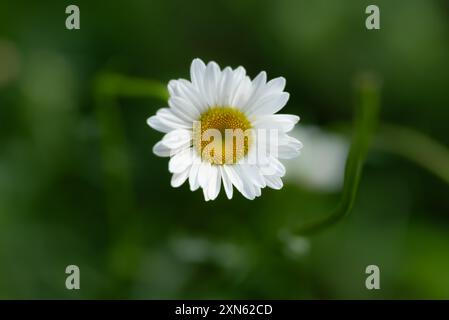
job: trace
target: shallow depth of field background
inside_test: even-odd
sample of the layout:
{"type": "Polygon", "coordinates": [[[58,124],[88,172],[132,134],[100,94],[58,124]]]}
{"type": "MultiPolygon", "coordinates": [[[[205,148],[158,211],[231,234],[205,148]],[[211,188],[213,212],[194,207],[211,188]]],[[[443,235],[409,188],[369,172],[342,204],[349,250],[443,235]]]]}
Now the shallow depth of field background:
{"type": "MultiPolygon", "coordinates": [[[[367,160],[354,210],[339,224],[309,238],[283,237],[283,230],[332,211],[339,198],[338,190],[305,184],[299,172],[319,171],[320,159],[314,143],[305,144],[302,155],[317,154],[315,163],[291,164],[282,191],[263,189],[262,197],[250,202],[238,194],[231,202],[221,193],[217,201],[205,203],[201,191],[191,193],[186,184],[177,190],[170,187],[167,159],[155,157],[150,149],[163,135],[147,127],[146,119],[165,103],[157,99],[123,97],[110,101],[110,107],[99,107],[94,100],[94,79],[102,70],[164,82],[174,78],[187,78],[191,59],[216,60],[222,67],[243,65],[251,77],[265,69],[270,77],[285,76],[291,98],[284,112],[300,115],[299,129],[312,126],[328,133],[335,123],[350,123],[353,115],[353,78],[361,72],[371,71],[383,80],[381,121],[403,125],[425,133],[449,148],[449,6],[447,1],[288,1],[196,1],[16,1],[0,2],[0,298],[247,298],[332,299],[449,298],[449,186],[439,178],[403,158],[373,148],[367,160]],[[365,7],[371,3],[381,6],[381,31],[365,30],[365,7]],[[365,290],[365,266],[376,263],[381,269],[381,291],[365,290]],[[81,12],[81,31],[65,30],[65,6],[77,3],[81,12]],[[65,267],[73,263],[81,268],[81,291],[65,290],[65,267]]],[[[332,138],[325,135],[323,141],[333,148],[332,138]]]]}

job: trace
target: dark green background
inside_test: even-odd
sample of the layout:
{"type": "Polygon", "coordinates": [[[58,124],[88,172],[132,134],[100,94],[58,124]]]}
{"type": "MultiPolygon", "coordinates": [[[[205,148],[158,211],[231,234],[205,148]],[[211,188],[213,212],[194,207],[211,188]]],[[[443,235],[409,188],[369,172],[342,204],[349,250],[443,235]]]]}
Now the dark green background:
{"type": "Polygon", "coordinates": [[[270,77],[285,76],[291,99],[284,112],[301,115],[300,125],[330,126],[353,119],[352,79],[360,72],[371,71],[383,80],[381,120],[410,127],[427,134],[444,145],[449,145],[449,1],[334,1],[242,0],[196,1],[0,1],[0,298],[369,298],[449,298],[449,185],[406,159],[377,151],[370,152],[352,215],[334,227],[304,240],[311,247],[302,254],[287,251],[289,245],[279,240],[279,231],[330,211],[337,204],[339,193],[311,192],[297,184],[288,184],[280,191],[264,189],[261,198],[251,202],[238,195],[230,202],[221,194],[217,201],[204,203],[201,192],[190,192],[187,186],[177,189],[170,188],[167,160],[154,156],[150,148],[163,136],[146,125],[146,119],[165,104],[157,99],[120,98],[98,106],[94,98],[94,79],[103,70],[165,82],[174,78],[187,77],[191,59],[216,60],[222,67],[243,65],[252,77],[264,69],[270,77]],[[365,266],[376,263],[381,269],[381,291],[368,291],[365,287],[365,266]],[[365,27],[365,6],[377,3],[381,11],[381,31],[367,31],[365,27]],[[81,291],[65,290],[65,266],[75,264],[81,268],[81,291]],[[81,30],[65,30],[65,6],[77,3],[81,12],[81,30]]]}

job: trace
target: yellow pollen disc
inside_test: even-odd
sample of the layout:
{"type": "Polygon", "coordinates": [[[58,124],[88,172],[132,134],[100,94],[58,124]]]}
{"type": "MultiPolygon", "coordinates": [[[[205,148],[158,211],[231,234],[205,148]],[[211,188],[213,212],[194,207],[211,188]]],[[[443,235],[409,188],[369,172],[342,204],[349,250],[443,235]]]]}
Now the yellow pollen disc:
{"type": "Polygon", "coordinates": [[[203,159],[207,160],[213,164],[233,164],[242,158],[247,154],[249,146],[251,142],[251,137],[250,133],[251,125],[248,119],[240,110],[230,107],[214,107],[201,114],[200,121],[194,124],[194,137],[193,142],[196,149],[203,159]]]}

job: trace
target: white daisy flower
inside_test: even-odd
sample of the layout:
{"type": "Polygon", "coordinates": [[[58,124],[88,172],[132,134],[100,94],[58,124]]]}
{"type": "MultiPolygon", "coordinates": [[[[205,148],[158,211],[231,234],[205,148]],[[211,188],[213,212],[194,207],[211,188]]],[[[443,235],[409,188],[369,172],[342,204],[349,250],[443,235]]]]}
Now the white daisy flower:
{"type": "Polygon", "coordinates": [[[201,59],[193,59],[190,71],[191,81],[183,79],[169,81],[168,85],[169,95],[168,108],[159,109],[156,114],[148,119],[149,126],[166,134],[152,149],[155,154],[162,157],[170,157],[169,170],[173,175],[171,181],[172,187],[178,187],[188,180],[192,191],[202,188],[205,200],[213,200],[218,196],[222,182],[227,198],[232,199],[234,186],[245,198],[252,199],[261,195],[261,189],[267,186],[274,189],[281,189],[283,185],[281,178],[285,173],[285,166],[277,159],[286,159],[296,157],[302,147],[302,143],[287,134],[299,120],[297,115],[277,114],[287,103],[289,95],[284,89],[286,81],[283,77],[275,78],[267,82],[267,76],[264,71],[251,81],[243,67],[232,69],[228,67],[222,70],[215,62],[208,62],[207,67],[201,59]]]}

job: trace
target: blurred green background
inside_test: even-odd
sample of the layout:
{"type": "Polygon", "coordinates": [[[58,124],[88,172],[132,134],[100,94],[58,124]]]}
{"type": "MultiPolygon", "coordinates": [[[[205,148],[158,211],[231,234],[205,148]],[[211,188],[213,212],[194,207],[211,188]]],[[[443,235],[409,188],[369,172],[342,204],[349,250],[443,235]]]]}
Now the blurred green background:
{"type": "MultiPolygon", "coordinates": [[[[421,132],[449,147],[449,1],[288,0],[150,1],[0,1],[0,298],[123,298],[127,299],[184,298],[392,299],[397,298],[449,299],[449,187],[446,182],[405,158],[373,148],[369,154],[355,206],[349,217],[335,226],[309,237],[282,236],[291,227],[325,214],[334,208],[339,198],[338,186],[349,138],[329,132],[335,123],[349,123],[353,116],[353,78],[361,72],[371,71],[383,81],[381,121],[398,124],[421,132]],[[163,135],[149,128],[145,120],[166,103],[155,98],[94,99],[95,78],[104,71],[167,83],[171,78],[188,78],[191,59],[216,60],[222,67],[243,65],[251,77],[265,69],[270,77],[285,76],[291,98],[284,112],[301,115],[297,137],[304,141],[303,158],[291,163],[282,191],[263,189],[262,197],[250,202],[239,195],[229,202],[221,193],[218,200],[206,203],[200,191],[192,193],[186,185],[176,190],[170,187],[167,159],[155,157],[150,149],[163,135]],[[381,12],[381,31],[368,31],[365,27],[365,7],[377,3],[381,12]],[[373,263],[381,267],[381,291],[365,289],[365,267],[373,263]],[[65,7],[77,3],[81,12],[81,30],[65,29],[65,7]],[[72,263],[81,269],[81,290],[65,289],[65,268],[72,263]],[[314,176],[306,178],[300,173],[322,172],[327,158],[331,160],[323,181],[313,184],[314,176]],[[321,136],[319,140],[305,140],[313,131],[321,136]],[[326,142],[329,148],[313,149],[326,142]],[[318,155],[307,163],[307,154],[318,155]],[[327,156],[328,149],[340,149],[327,156]]],[[[411,143],[407,146],[426,157],[426,145],[411,143]]]]}

